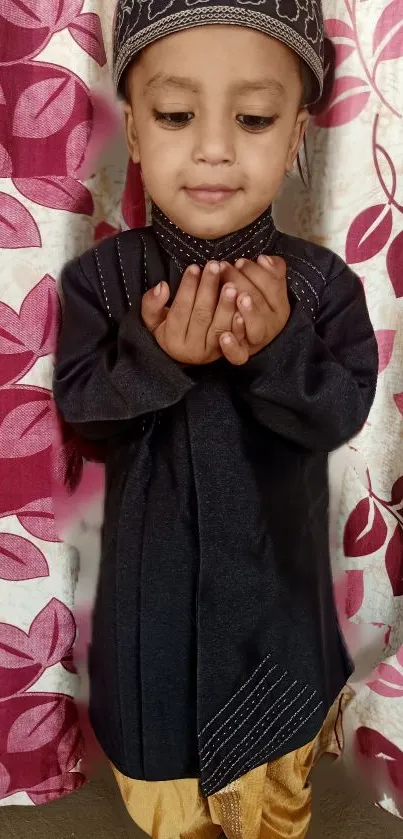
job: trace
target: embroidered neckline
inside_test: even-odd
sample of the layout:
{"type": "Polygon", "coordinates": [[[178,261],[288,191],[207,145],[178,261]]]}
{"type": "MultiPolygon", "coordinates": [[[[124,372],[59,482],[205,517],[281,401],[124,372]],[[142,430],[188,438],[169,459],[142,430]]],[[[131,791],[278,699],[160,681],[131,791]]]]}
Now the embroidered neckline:
{"type": "Polygon", "coordinates": [[[191,264],[197,264],[203,267],[207,261],[212,260],[225,261],[233,263],[238,259],[242,257],[254,260],[262,253],[266,252],[271,245],[276,232],[270,208],[251,224],[235,232],[214,240],[196,238],[184,232],[166,217],[159,208],[153,205],[152,212],[152,225],[157,239],[162,249],[168,254],[178,267],[182,271],[191,264]]]}

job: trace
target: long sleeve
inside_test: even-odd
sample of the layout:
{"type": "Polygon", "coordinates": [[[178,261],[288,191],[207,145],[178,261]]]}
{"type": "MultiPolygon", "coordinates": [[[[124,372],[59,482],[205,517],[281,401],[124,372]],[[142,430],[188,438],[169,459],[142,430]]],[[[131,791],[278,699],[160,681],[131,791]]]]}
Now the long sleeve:
{"type": "Polygon", "coordinates": [[[294,309],[287,326],[274,342],[247,363],[237,374],[237,383],[243,397],[249,405],[256,419],[267,428],[310,450],[331,452],[357,434],[365,423],[375,396],[378,365],[377,343],[369,317],[362,286],[357,276],[345,266],[338,275],[328,282],[322,298],[318,316],[315,324],[299,303],[294,309]]]}
{"type": "Polygon", "coordinates": [[[104,440],[127,430],[137,418],[168,407],[181,401],[194,384],[190,377],[160,349],[135,312],[131,311],[124,315],[119,326],[110,317],[95,270],[91,276],[84,272],[81,260],[76,260],[65,268],[62,278],[64,313],[54,379],[54,393],[56,402],[65,420],[87,439],[104,440]]]}

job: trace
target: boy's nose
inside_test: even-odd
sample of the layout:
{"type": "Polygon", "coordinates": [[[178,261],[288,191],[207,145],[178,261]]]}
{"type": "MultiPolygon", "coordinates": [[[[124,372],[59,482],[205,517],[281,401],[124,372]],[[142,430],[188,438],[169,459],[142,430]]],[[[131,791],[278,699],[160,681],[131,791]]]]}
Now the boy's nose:
{"type": "Polygon", "coordinates": [[[232,127],[226,123],[222,123],[211,121],[203,124],[198,132],[194,150],[194,158],[197,163],[203,162],[211,165],[234,164],[236,156],[234,139],[232,127]]]}

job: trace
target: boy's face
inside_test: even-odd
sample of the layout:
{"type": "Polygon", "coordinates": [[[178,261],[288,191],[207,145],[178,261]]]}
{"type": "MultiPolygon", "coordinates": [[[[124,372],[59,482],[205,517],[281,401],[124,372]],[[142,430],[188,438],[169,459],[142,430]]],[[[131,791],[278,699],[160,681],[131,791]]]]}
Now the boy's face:
{"type": "Polygon", "coordinates": [[[133,160],[140,163],[146,188],[155,204],[180,228],[191,235],[202,238],[217,238],[239,229],[252,222],[268,207],[276,195],[286,172],[292,168],[303,138],[307,116],[300,108],[302,89],[299,60],[291,51],[279,42],[253,30],[236,26],[209,26],[184,31],[161,39],[144,51],[129,71],[127,79],[128,102],[125,108],[128,143],[133,160]]]}

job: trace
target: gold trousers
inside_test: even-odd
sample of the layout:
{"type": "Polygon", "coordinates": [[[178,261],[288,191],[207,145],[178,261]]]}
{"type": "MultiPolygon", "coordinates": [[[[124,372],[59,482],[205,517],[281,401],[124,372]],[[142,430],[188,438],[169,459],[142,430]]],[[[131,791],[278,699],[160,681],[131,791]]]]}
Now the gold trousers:
{"type": "Polygon", "coordinates": [[[134,822],[147,834],[155,839],[217,839],[223,832],[228,839],[303,839],[307,834],[311,817],[311,791],[308,778],[314,762],[317,745],[316,741],[271,763],[253,770],[208,799],[202,797],[197,779],[158,782],[145,782],[132,780],[122,775],[114,768],[114,772],[126,807],[134,822]]]}

